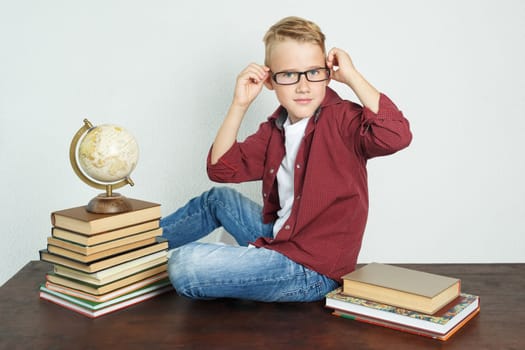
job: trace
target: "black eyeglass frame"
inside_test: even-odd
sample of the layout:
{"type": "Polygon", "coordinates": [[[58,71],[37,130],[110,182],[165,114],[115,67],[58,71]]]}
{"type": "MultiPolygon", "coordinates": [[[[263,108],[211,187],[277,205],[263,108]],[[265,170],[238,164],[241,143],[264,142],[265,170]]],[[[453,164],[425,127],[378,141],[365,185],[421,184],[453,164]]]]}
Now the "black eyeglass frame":
{"type": "Polygon", "coordinates": [[[308,82],[320,82],[325,81],[330,79],[331,72],[329,68],[325,67],[320,67],[318,68],[314,68],[303,72],[289,71],[283,71],[277,72],[272,75],[272,79],[276,84],[281,85],[292,85],[297,84],[300,80],[302,75],[304,75],[308,82]],[[295,73],[297,74],[297,78],[295,82],[291,83],[279,83],[277,80],[277,75],[282,74],[284,73],[295,73]],[[311,71],[316,71],[318,70],[322,70],[327,72],[327,77],[320,80],[312,80],[308,78],[308,73],[313,72],[311,71]]]}

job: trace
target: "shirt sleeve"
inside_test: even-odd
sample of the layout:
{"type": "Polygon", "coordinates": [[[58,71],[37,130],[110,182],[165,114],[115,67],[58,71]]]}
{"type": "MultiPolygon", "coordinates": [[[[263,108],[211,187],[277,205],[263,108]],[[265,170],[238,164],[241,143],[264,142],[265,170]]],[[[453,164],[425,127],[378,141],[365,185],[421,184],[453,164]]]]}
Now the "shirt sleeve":
{"type": "Polygon", "coordinates": [[[372,112],[371,110],[365,107],[363,109],[361,122],[359,128],[359,137],[362,151],[367,158],[388,155],[396,152],[408,146],[412,139],[412,135],[408,121],[394,103],[385,94],[380,94],[379,109],[377,113],[372,112]]]}
{"type": "Polygon", "coordinates": [[[235,142],[225,154],[214,164],[211,163],[211,147],[208,153],[207,162],[207,170],[208,176],[212,181],[224,183],[237,183],[262,179],[264,168],[265,153],[271,132],[271,127],[268,121],[260,125],[258,131],[241,142],[235,142]]]}

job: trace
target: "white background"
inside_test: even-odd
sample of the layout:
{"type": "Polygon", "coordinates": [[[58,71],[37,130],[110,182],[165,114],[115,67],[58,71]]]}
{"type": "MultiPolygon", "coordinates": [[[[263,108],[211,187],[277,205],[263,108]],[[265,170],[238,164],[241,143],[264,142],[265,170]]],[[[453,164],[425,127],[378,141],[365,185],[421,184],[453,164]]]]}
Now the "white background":
{"type": "MultiPolygon", "coordinates": [[[[132,178],[137,185],[119,190],[126,196],[160,202],[166,215],[212,185],[205,173],[205,156],[230,102],[236,76],[249,62],[263,62],[262,38],[268,27],[286,15],[299,15],[316,21],[328,37],[327,48],[337,46],[346,49],[367,79],[392,98],[411,123],[414,139],[409,148],[393,156],[369,161],[370,214],[359,262],[525,262],[525,162],[523,142],[525,127],[525,2],[517,0],[483,1],[436,0],[432,1],[258,1],[0,1],[0,220],[1,226],[0,285],[29,261],[38,259],[38,250],[46,247],[51,211],[84,204],[99,191],[86,186],[74,175],[68,160],[69,142],[86,117],[94,124],[115,123],[130,129],[139,142],[141,158],[132,178]]],[[[265,89],[248,114],[240,134],[243,139],[277,107],[274,95],[265,89]]],[[[259,202],[259,183],[235,186],[259,202]]],[[[350,89],[332,82],[332,86],[345,98],[356,100],[350,89]]]]}

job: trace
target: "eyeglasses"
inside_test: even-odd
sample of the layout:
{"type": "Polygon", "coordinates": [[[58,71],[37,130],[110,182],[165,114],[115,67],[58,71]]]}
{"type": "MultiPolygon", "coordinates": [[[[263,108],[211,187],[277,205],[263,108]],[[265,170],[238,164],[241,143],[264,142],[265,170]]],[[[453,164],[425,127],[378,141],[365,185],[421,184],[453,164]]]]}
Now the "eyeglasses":
{"type": "Polygon", "coordinates": [[[272,75],[272,79],[279,85],[292,85],[297,83],[300,81],[301,75],[304,75],[308,81],[313,82],[319,82],[327,80],[330,78],[330,70],[327,68],[315,68],[307,71],[302,72],[288,71],[277,72],[272,75]]]}

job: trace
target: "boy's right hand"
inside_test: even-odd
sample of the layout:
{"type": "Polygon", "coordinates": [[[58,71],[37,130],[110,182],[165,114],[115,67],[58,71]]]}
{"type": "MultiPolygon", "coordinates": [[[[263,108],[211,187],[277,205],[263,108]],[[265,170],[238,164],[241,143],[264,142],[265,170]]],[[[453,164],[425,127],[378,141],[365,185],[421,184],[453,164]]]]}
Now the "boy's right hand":
{"type": "Polygon", "coordinates": [[[269,68],[265,66],[253,63],[249,65],[238,75],[232,104],[242,108],[248,108],[249,106],[262,90],[265,80],[269,78],[269,68]]]}
{"type": "Polygon", "coordinates": [[[210,158],[211,164],[216,164],[222,155],[224,155],[236,141],[239,128],[247,109],[260,92],[264,83],[270,75],[268,67],[253,63],[248,66],[238,75],[234,93],[233,101],[223,122],[217,133],[216,137],[211,150],[211,154],[210,158]]]}

